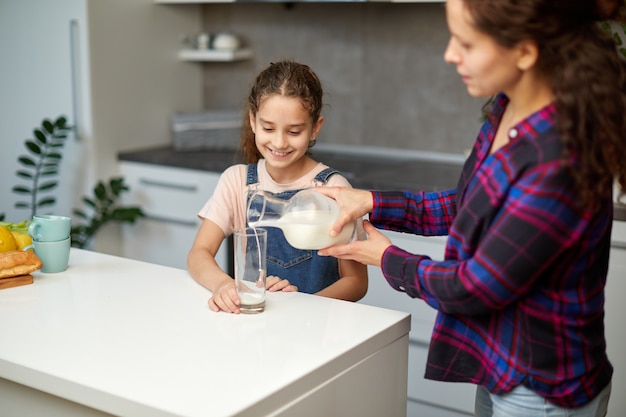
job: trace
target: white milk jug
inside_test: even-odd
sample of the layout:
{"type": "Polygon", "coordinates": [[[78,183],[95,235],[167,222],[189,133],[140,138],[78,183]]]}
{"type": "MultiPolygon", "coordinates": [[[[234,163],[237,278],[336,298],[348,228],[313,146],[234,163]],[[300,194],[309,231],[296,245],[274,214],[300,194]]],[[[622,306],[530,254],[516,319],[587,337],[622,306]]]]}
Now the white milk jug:
{"type": "Polygon", "coordinates": [[[306,189],[298,192],[286,201],[263,191],[254,191],[249,197],[247,209],[247,219],[250,227],[275,227],[280,228],[289,244],[297,249],[308,250],[316,250],[335,245],[348,243],[353,237],[355,230],[356,222],[345,225],[339,236],[331,237],[330,232],[332,226],[337,219],[340,211],[336,201],[310,189],[306,189]]]}

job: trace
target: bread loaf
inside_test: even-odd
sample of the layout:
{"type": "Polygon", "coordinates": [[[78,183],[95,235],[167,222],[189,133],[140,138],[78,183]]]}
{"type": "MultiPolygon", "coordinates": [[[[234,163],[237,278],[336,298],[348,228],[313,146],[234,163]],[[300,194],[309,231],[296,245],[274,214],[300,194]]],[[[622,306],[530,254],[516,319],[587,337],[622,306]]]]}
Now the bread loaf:
{"type": "Polygon", "coordinates": [[[39,270],[42,266],[42,262],[36,254],[30,251],[12,250],[14,251],[9,251],[0,253],[0,279],[5,278],[29,274],[34,271],[39,270]]]}

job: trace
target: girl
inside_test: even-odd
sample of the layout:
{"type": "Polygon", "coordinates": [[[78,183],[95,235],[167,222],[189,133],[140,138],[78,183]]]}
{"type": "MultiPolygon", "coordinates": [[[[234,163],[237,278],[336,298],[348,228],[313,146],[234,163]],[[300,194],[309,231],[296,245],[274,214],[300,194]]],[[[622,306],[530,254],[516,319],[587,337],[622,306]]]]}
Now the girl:
{"type": "Polygon", "coordinates": [[[336,198],[343,212],[333,229],[338,232],[348,220],[370,213],[370,221],[379,227],[425,235],[449,235],[443,262],[397,248],[368,222],[364,224],[369,240],[325,249],[319,253],[379,266],[391,287],[423,300],[438,310],[426,368],[426,379],[477,384],[475,412],[478,417],[569,416],[604,416],[607,411],[613,368],[607,356],[604,329],[604,291],[607,273],[613,209],[612,188],[614,178],[626,190],[626,73],[612,38],[599,28],[598,21],[619,18],[623,0],[446,0],[446,16],[451,36],[443,59],[454,65],[472,97],[491,97],[488,114],[455,189],[439,193],[377,192],[331,188],[319,192],[336,198]]]}
{"type": "MultiPolygon", "coordinates": [[[[247,197],[250,191],[258,189],[273,193],[280,198],[287,199],[301,189],[322,185],[350,187],[349,182],[335,171],[308,156],[308,149],[314,145],[324,121],[321,111],[323,91],[318,77],[308,66],[294,62],[284,61],[272,64],[258,75],[249,95],[242,135],[242,151],[249,165],[235,165],[224,171],[213,195],[199,213],[202,223],[188,257],[188,269],[193,278],[213,292],[208,304],[212,310],[239,313],[239,301],[233,279],[218,267],[214,257],[222,241],[238,229],[246,226],[247,197]]],[[[301,251],[290,246],[279,229],[268,228],[267,291],[301,291],[329,297],[353,301],[361,299],[367,291],[367,267],[357,262],[317,256],[316,251],[301,251]]],[[[361,225],[360,238],[364,237],[361,225]]]]}

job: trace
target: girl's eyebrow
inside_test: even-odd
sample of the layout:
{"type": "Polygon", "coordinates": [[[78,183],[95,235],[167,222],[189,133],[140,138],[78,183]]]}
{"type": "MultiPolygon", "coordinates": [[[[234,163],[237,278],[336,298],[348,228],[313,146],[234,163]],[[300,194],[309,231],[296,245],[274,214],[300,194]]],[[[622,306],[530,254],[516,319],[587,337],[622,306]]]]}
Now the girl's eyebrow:
{"type": "MultiPolygon", "coordinates": [[[[301,122],[303,123],[297,123],[291,124],[286,127],[290,128],[299,127],[304,127],[306,126],[306,122],[301,122]]],[[[267,120],[261,117],[259,119],[261,123],[266,124],[274,125],[276,123],[267,120]]]]}
{"type": "Polygon", "coordinates": [[[267,124],[273,124],[273,122],[267,120],[261,117],[259,117],[260,122],[267,124]]]}

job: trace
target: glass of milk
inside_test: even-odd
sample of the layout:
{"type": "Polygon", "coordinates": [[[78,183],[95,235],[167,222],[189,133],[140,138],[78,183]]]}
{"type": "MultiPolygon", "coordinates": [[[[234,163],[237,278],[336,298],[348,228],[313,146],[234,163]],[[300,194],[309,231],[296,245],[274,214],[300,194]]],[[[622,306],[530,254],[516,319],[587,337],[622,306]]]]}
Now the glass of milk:
{"type": "Polygon", "coordinates": [[[235,231],[234,236],[234,250],[235,282],[237,293],[240,299],[240,312],[251,314],[263,312],[265,308],[266,268],[267,231],[261,228],[246,228],[235,231]]]}

